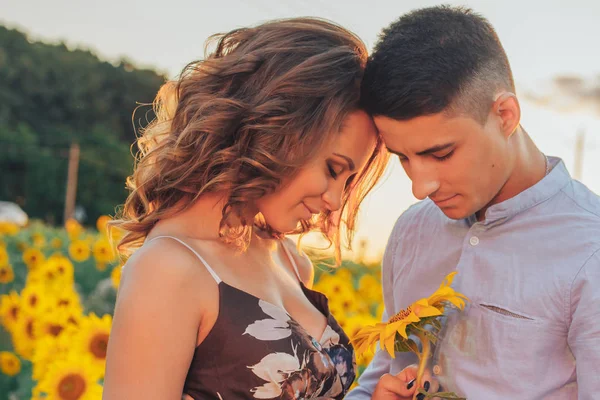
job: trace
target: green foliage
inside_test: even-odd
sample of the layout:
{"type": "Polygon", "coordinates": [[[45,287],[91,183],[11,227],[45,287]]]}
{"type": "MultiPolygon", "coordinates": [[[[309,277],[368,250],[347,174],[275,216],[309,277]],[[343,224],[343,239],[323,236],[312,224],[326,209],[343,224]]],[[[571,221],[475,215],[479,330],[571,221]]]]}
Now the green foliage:
{"type": "Polygon", "coordinates": [[[87,221],[95,221],[100,214],[114,214],[115,205],[122,203],[126,195],[124,184],[126,176],[131,172],[133,164],[130,148],[135,139],[135,130],[154,117],[150,106],[141,107],[133,114],[140,103],[150,104],[165,77],[151,70],[136,69],[126,59],[113,64],[100,60],[90,51],[68,49],[64,44],[53,45],[31,41],[23,33],[0,26],[0,165],[1,175],[0,200],[16,201],[32,218],[40,218],[52,223],[62,222],[66,187],[69,145],[77,142],[81,148],[77,194],[77,204],[83,206],[87,214],[87,221]]]}

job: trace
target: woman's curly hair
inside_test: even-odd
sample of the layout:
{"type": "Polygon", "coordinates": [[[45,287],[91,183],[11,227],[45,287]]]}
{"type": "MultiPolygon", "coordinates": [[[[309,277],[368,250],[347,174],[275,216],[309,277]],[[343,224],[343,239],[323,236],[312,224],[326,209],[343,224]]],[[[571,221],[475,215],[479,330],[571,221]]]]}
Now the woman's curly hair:
{"type": "MultiPolygon", "coordinates": [[[[242,247],[247,245],[253,228],[258,225],[276,237],[282,234],[270,230],[260,215],[253,221],[243,220],[244,210],[257,199],[276,190],[284,178],[291,177],[338,132],[345,117],[358,108],[361,82],[367,58],[366,45],[355,35],[334,23],[314,18],[296,18],[274,21],[213,36],[207,42],[205,59],[191,63],[184,68],[178,80],[165,83],[159,91],[154,102],[155,119],[143,131],[137,142],[139,150],[133,174],[127,180],[129,195],[113,224],[126,232],[119,245],[119,250],[126,254],[140,246],[156,223],[189,207],[202,194],[221,191],[229,195],[222,212],[220,235],[224,241],[242,247]],[[215,43],[217,47],[210,54],[207,49],[215,43]]],[[[310,221],[301,221],[296,233],[304,233],[319,228],[335,247],[338,260],[340,253],[340,228],[343,214],[350,243],[359,204],[384,171],[388,156],[380,139],[363,172],[347,186],[343,196],[343,206],[338,212],[321,214],[310,221]]]]}

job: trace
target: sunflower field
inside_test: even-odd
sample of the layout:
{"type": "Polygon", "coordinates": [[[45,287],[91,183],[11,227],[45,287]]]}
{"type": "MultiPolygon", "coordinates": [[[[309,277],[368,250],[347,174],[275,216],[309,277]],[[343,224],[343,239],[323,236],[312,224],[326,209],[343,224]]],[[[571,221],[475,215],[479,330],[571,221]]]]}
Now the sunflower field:
{"type": "MultiPolygon", "coordinates": [[[[25,229],[9,223],[0,222],[0,400],[50,399],[55,400],[101,400],[107,346],[122,264],[113,245],[119,237],[113,232],[112,242],[106,233],[109,217],[101,216],[93,229],[85,228],[72,219],[63,227],[51,227],[33,220],[25,229]]],[[[350,337],[364,326],[379,322],[382,312],[381,285],[379,278],[379,264],[359,264],[344,260],[342,267],[336,269],[326,268],[326,261],[318,261],[315,256],[316,275],[315,288],[328,296],[330,309],[350,337]]],[[[369,358],[358,357],[359,373],[368,364],[369,358]]]]}

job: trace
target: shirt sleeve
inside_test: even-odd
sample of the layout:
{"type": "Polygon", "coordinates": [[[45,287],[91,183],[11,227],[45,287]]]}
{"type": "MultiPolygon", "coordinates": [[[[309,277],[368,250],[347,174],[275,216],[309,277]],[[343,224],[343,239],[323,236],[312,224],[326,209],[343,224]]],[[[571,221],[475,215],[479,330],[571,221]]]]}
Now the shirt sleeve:
{"type": "Polygon", "coordinates": [[[568,343],[575,358],[577,375],[578,395],[578,400],[588,400],[597,399],[600,394],[600,249],[590,257],[574,279],[570,292],[570,323],[568,335],[568,343]]]}

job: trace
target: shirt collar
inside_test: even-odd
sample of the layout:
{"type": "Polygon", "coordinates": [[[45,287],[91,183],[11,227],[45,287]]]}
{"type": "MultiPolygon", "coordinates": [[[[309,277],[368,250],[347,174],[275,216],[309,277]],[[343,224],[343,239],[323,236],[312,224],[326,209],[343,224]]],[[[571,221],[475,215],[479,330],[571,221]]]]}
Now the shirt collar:
{"type": "MultiPolygon", "coordinates": [[[[551,169],[547,175],[534,185],[523,191],[515,196],[500,203],[493,205],[486,210],[485,219],[482,223],[485,225],[507,219],[551,198],[564,188],[571,180],[571,177],[562,159],[555,157],[548,157],[549,162],[551,169]]],[[[467,224],[471,225],[477,221],[475,215],[473,215],[467,218],[467,224]]]]}

